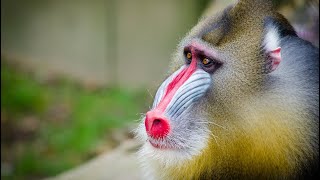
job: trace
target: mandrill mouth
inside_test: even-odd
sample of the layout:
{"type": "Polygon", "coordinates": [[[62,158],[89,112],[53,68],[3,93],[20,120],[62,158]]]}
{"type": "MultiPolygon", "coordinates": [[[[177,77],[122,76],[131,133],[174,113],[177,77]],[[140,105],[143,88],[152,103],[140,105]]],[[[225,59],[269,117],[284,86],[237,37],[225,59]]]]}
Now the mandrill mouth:
{"type": "Polygon", "coordinates": [[[174,145],[171,144],[166,142],[166,141],[157,139],[149,138],[148,142],[155,148],[160,149],[181,149],[178,146],[174,145]]]}
{"type": "Polygon", "coordinates": [[[168,78],[164,81],[157,91],[154,101],[152,109],[146,113],[145,122],[145,129],[150,143],[153,147],[161,149],[166,149],[179,148],[178,144],[175,137],[174,129],[179,129],[182,123],[178,120],[185,119],[184,115],[185,116],[195,102],[196,102],[202,97],[203,97],[209,88],[212,80],[210,74],[209,74],[201,69],[197,69],[195,62],[188,65],[190,66],[185,65],[175,72],[168,78]]]}
{"type": "Polygon", "coordinates": [[[158,143],[155,143],[151,140],[149,140],[150,144],[154,147],[156,148],[163,149],[163,148],[165,149],[167,148],[162,146],[158,143]]]}

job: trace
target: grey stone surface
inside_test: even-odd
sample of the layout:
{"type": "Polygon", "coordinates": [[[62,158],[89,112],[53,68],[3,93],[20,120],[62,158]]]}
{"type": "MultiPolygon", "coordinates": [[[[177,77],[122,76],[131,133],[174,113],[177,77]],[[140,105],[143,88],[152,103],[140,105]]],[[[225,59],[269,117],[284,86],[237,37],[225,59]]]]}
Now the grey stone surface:
{"type": "Polygon", "coordinates": [[[80,166],[65,172],[61,174],[54,177],[50,177],[43,180],[110,180],[137,180],[141,179],[141,173],[137,161],[135,153],[137,148],[141,145],[135,140],[127,140],[118,147],[111,152],[103,154],[80,166]]]}

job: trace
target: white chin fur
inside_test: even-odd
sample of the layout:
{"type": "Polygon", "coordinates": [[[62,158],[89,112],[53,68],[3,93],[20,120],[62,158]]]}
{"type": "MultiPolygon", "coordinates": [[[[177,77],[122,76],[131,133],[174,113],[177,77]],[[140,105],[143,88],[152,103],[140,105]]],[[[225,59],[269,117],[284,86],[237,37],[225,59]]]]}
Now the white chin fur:
{"type": "Polygon", "coordinates": [[[161,149],[153,147],[148,141],[148,138],[143,123],[141,123],[136,131],[136,138],[137,138],[144,143],[140,150],[138,152],[138,158],[141,163],[140,163],[144,168],[148,167],[148,169],[153,165],[162,167],[169,168],[173,166],[178,166],[182,163],[195,157],[200,154],[202,150],[206,147],[210,134],[209,130],[205,127],[201,127],[204,129],[195,129],[191,131],[192,135],[186,141],[187,146],[183,149],[161,149]]]}

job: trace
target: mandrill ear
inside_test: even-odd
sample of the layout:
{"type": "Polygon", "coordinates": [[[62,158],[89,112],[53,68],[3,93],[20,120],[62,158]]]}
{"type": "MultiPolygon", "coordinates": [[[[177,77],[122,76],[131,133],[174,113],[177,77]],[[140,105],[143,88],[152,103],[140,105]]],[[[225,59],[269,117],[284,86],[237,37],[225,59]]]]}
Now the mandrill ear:
{"type": "Polygon", "coordinates": [[[266,61],[266,69],[267,73],[269,73],[277,69],[281,61],[281,55],[280,38],[281,36],[279,31],[279,27],[270,19],[266,19],[264,29],[263,45],[262,43],[264,55],[266,61]]]}

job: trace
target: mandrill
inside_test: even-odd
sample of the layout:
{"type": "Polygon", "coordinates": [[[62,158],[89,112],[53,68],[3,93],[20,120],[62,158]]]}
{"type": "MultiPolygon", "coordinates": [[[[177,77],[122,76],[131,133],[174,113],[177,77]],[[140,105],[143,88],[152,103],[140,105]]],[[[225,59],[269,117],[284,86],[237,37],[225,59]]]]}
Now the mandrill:
{"type": "Polygon", "coordinates": [[[144,143],[138,153],[145,179],[297,179],[318,177],[319,133],[319,50],[310,43],[299,38],[290,24],[283,16],[274,11],[271,2],[264,0],[239,0],[216,15],[204,17],[197,24],[178,45],[169,70],[170,74],[157,90],[152,108],[146,113],[137,129],[137,137],[144,143]]]}

